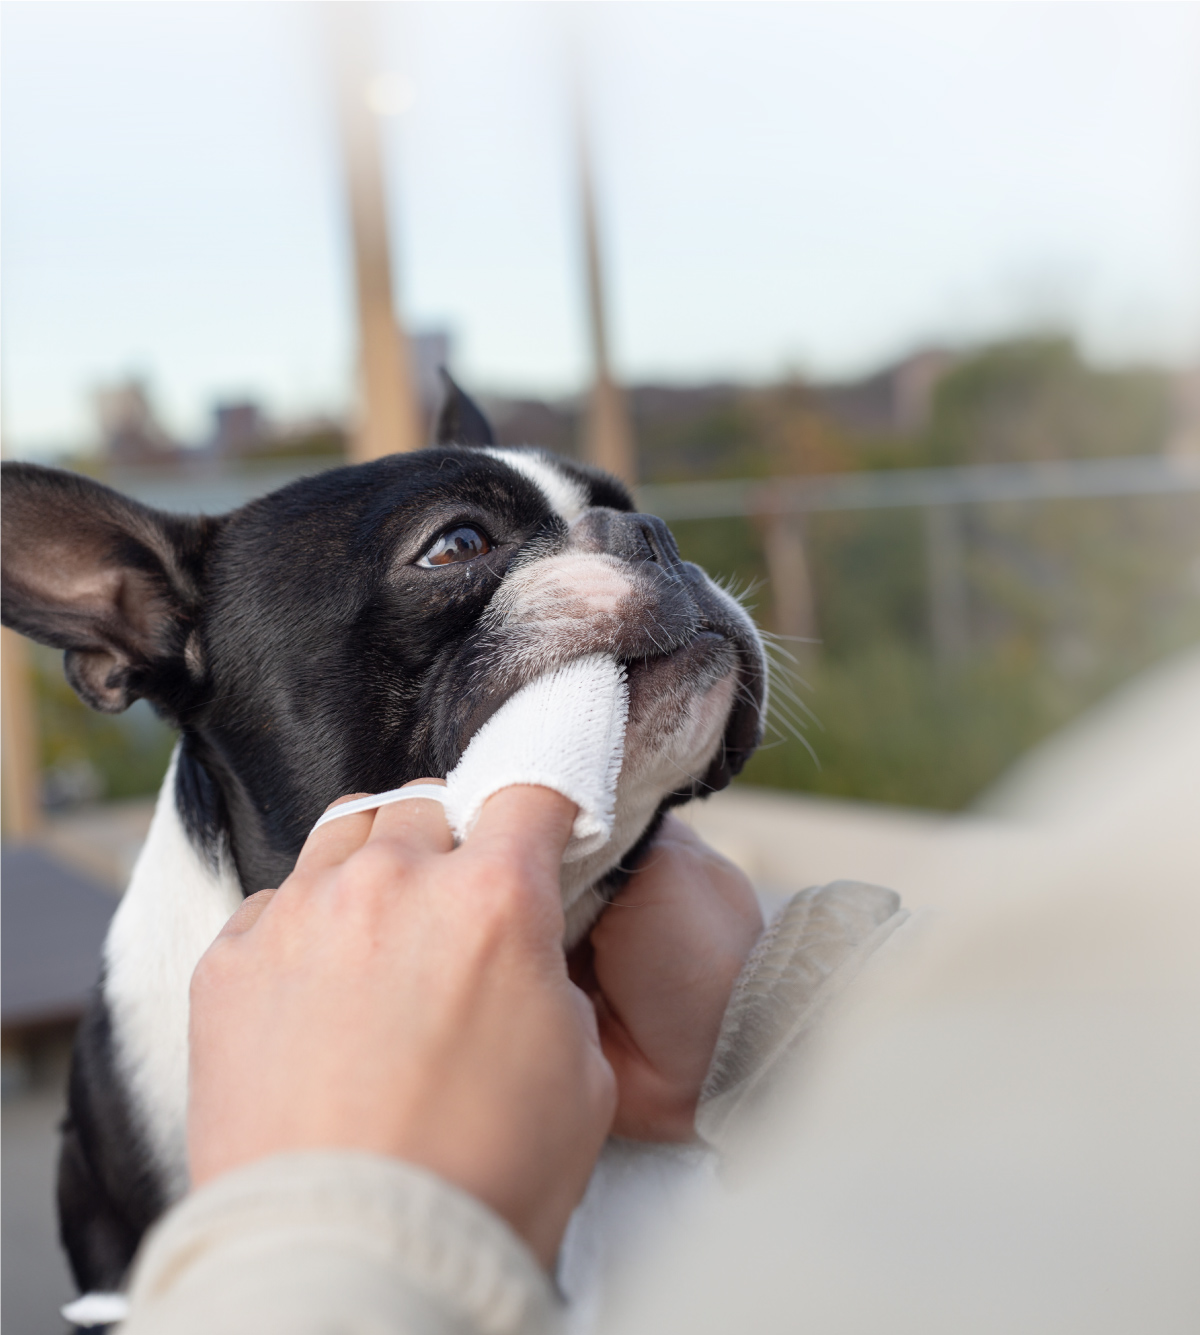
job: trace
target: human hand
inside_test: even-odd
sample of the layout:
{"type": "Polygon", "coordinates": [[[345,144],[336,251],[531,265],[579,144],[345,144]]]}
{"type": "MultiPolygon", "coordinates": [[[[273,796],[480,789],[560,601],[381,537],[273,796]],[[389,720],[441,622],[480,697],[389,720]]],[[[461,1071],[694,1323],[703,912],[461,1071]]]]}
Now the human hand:
{"type": "Polygon", "coordinates": [[[610,1127],[615,1101],[614,1076],[600,1049],[593,1007],[566,977],[558,870],[576,812],[571,802],[546,788],[504,789],[487,803],[471,836],[456,850],[441,807],[428,799],[409,801],[332,821],[310,836],[293,872],[279,889],[250,896],[202,958],[192,979],[188,1142],[192,1180],[197,1186],[234,1167],[277,1152],[320,1148],[360,1149],[397,1157],[427,1169],[491,1206],[549,1266],[610,1127]]]}
{"type": "Polygon", "coordinates": [[[668,815],[645,860],[590,934],[590,956],[576,972],[596,1007],[602,1047],[616,1075],[619,1102],[612,1131],[635,1139],[679,1142],[693,1138],[696,1107],[735,980],[764,926],[754,887],[740,870],[710,848],[679,818],[668,815]]]}

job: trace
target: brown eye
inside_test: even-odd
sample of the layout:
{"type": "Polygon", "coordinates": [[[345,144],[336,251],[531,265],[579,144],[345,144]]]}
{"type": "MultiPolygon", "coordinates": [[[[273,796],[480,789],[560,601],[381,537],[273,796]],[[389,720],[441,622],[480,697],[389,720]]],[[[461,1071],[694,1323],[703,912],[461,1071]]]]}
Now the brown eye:
{"type": "Polygon", "coordinates": [[[472,560],[489,552],[491,547],[487,539],[479,530],[469,526],[461,526],[440,536],[419,559],[417,565],[426,567],[439,566],[472,560]]]}

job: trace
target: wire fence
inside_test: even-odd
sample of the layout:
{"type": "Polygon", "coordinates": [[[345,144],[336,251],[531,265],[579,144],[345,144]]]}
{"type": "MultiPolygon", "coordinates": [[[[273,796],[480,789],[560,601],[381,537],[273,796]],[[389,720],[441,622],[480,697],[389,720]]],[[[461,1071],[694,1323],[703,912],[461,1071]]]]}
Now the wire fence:
{"type": "Polygon", "coordinates": [[[805,537],[805,518],[823,513],[906,509],[923,511],[930,633],[936,657],[943,663],[963,658],[969,645],[964,513],[966,507],[1013,503],[1200,495],[1200,459],[1162,455],[1002,465],[892,470],[802,477],[708,481],[642,486],[638,491],[639,507],[670,522],[743,518],[760,522],[777,632],[808,640],[818,633],[813,581],[805,537]]]}

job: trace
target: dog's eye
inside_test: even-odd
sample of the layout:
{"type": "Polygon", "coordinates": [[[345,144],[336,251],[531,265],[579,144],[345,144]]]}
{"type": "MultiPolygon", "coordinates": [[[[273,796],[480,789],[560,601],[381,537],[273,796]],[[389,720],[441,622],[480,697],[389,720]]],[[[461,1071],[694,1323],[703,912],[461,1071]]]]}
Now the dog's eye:
{"type": "Polygon", "coordinates": [[[492,549],[486,537],[478,530],[470,526],[460,526],[440,536],[418,560],[418,566],[430,567],[468,561],[486,554],[492,549]]]}

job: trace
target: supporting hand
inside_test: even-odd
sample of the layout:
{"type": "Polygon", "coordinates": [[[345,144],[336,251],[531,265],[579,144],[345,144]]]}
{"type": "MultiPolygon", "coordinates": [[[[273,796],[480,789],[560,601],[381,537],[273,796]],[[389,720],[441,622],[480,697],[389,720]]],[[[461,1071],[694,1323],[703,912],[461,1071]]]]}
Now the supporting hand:
{"type": "Polygon", "coordinates": [[[637,1139],[664,1141],[689,1140],[694,1134],[695,1110],[733,985],[764,925],[757,899],[745,874],[702,842],[680,819],[669,815],[644,861],[590,935],[591,956],[576,973],[595,1003],[602,1045],[616,1075],[619,1101],[613,1131],[637,1139]]]}

